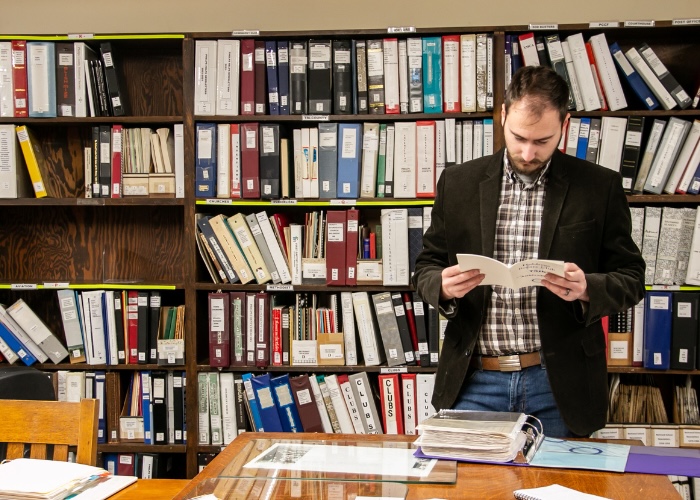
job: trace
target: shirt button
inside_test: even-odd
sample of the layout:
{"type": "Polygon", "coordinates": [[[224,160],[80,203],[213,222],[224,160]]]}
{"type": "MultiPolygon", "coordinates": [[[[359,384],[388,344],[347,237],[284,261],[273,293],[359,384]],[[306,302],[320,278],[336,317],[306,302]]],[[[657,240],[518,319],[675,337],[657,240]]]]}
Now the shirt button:
{"type": "Polygon", "coordinates": [[[515,253],[516,257],[520,257],[521,253],[520,249],[519,251],[518,249],[515,253]]]}
{"type": "Polygon", "coordinates": [[[465,352],[465,356],[469,356],[471,355],[471,351],[469,349],[465,352]]]}
{"type": "Polygon", "coordinates": [[[518,308],[517,307],[514,311],[514,312],[516,315],[520,315],[520,309],[518,308]]]}

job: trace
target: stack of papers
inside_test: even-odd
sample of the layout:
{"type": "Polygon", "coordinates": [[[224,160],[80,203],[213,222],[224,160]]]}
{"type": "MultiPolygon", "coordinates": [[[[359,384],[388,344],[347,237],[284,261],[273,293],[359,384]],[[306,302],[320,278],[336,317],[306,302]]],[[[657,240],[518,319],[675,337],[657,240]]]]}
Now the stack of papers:
{"type": "MultiPolygon", "coordinates": [[[[442,410],[433,416],[423,421],[418,427],[422,435],[413,443],[420,446],[423,453],[428,456],[461,460],[471,460],[502,463],[514,460],[528,445],[533,439],[533,435],[526,430],[533,428],[527,423],[528,417],[525,413],[507,412],[491,412],[452,410],[442,410]]],[[[542,435],[537,429],[535,435],[542,435]]]]}
{"type": "Polygon", "coordinates": [[[3,463],[0,467],[0,499],[36,499],[61,500],[90,490],[111,478],[108,472],[101,468],[66,462],[31,459],[16,459],[3,463]]]}

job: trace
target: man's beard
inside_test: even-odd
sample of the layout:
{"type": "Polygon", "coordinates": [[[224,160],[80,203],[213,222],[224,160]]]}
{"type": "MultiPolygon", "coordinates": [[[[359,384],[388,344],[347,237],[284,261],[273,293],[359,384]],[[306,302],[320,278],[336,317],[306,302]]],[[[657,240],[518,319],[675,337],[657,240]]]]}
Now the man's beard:
{"type": "Polygon", "coordinates": [[[539,160],[534,160],[529,162],[525,162],[520,159],[515,160],[508,152],[508,157],[510,165],[514,172],[519,173],[517,174],[532,175],[538,173],[547,163],[551,157],[541,161],[539,160]]]}

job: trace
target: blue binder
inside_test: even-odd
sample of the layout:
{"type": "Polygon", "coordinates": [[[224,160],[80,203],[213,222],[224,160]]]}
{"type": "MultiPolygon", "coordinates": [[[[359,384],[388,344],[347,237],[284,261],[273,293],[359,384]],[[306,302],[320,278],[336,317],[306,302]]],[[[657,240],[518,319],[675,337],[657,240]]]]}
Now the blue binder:
{"type": "Polygon", "coordinates": [[[196,128],[196,163],[195,196],[199,198],[212,198],[216,196],[215,192],[217,172],[216,168],[217,148],[216,140],[217,136],[216,124],[212,123],[197,123],[196,128]]]}
{"type": "Polygon", "coordinates": [[[280,419],[275,399],[272,394],[272,390],[269,372],[258,376],[252,377],[251,382],[258,408],[261,421],[265,432],[283,432],[283,428],[280,419]]]}
{"type": "Polygon", "coordinates": [[[265,41],[266,69],[267,80],[268,102],[269,115],[280,115],[279,102],[278,72],[277,57],[277,43],[274,41],[265,41]]]}
{"type": "Polygon", "coordinates": [[[277,44],[278,80],[279,96],[279,115],[290,115],[289,100],[289,49],[287,41],[278,41],[277,44]]]}
{"type": "Polygon", "coordinates": [[[283,374],[270,380],[273,398],[276,404],[282,427],[285,432],[303,432],[303,428],[291,389],[288,374],[283,374]]]}
{"type": "Polygon", "coordinates": [[[144,371],[140,372],[140,376],[142,399],[142,403],[141,407],[144,427],[144,444],[155,444],[153,428],[152,406],[151,389],[151,371],[144,371]]]}
{"type": "Polygon", "coordinates": [[[670,368],[672,313],[672,292],[664,291],[648,291],[645,298],[644,341],[643,364],[644,368],[666,370],[670,368]]]}
{"type": "Polygon", "coordinates": [[[442,42],[441,37],[425,37],[422,39],[423,55],[423,80],[424,102],[424,113],[442,113],[442,53],[441,46],[442,42]]]}
{"type": "Polygon", "coordinates": [[[4,324],[0,320],[0,336],[11,350],[28,366],[30,366],[37,361],[33,354],[27,350],[25,346],[16,338],[4,324]]]}
{"type": "Polygon", "coordinates": [[[584,160],[586,159],[587,149],[589,139],[591,119],[587,117],[582,117],[580,123],[580,129],[576,153],[576,157],[584,160]],[[589,132],[583,137],[580,132],[584,130],[584,125],[589,132]]]}
{"type": "Polygon", "coordinates": [[[266,430],[262,421],[258,404],[255,396],[255,392],[252,386],[253,375],[250,373],[246,373],[241,376],[244,385],[247,402],[253,422],[253,430],[257,432],[263,432],[266,430]]]}
{"type": "Polygon", "coordinates": [[[625,78],[636,95],[650,111],[659,106],[659,102],[641,77],[635,70],[629,62],[617,43],[613,42],[609,47],[616,65],[619,71],[625,78]]]}
{"type": "Polygon", "coordinates": [[[338,168],[337,191],[337,197],[355,199],[359,197],[359,187],[361,170],[360,167],[360,154],[362,139],[361,124],[340,123],[338,126],[338,168]],[[349,149],[343,149],[344,138],[348,139],[349,149]],[[354,138],[354,150],[353,147],[353,136],[354,138]]]}

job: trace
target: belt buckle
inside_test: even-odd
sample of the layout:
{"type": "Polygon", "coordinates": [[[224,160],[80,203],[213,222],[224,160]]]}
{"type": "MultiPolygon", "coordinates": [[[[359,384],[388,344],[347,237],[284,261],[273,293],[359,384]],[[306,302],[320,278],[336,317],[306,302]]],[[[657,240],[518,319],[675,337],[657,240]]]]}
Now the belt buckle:
{"type": "Polygon", "coordinates": [[[508,355],[498,356],[499,370],[503,372],[507,372],[520,371],[521,369],[520,357],[517,353],[513,355],[508,355]]]}

